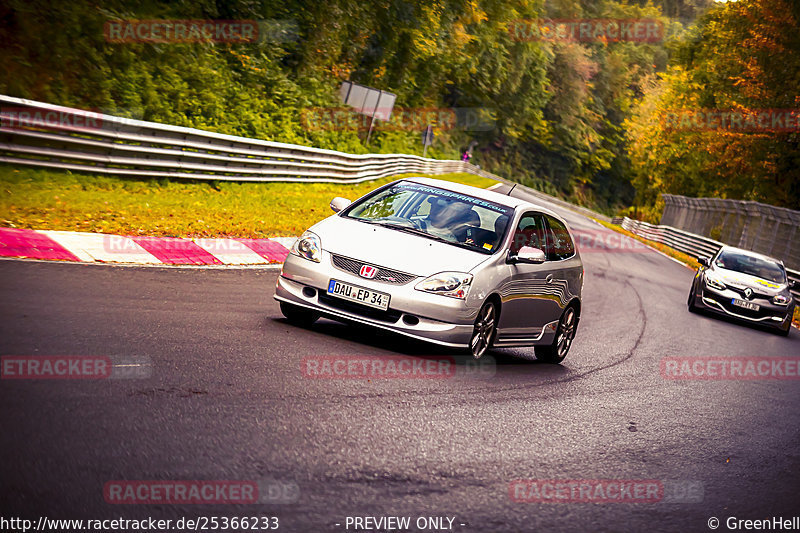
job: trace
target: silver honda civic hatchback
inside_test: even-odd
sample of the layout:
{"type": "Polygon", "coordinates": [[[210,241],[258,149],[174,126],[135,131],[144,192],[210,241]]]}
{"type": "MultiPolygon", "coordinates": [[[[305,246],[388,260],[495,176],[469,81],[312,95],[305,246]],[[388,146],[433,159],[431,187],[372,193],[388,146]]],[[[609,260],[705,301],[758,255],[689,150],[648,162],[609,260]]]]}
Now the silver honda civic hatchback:
{"type": "Polygon", "coordinates": [[[580,317],[584,266],[565,221],[552,212],[522,200],[483,189],[428,178],[413,178],[392,182],[353,202],[335,197],[330,206],[336,214],[312,226],[294,244],[278,277],[275,295],[286,318],[293,323],[309,326],[321,316],[347,322],[365,324],[441,345],[469,350],[478,359],[491,347],[535,346],[537,359],[560,364],[571,347],[580,317]]]}

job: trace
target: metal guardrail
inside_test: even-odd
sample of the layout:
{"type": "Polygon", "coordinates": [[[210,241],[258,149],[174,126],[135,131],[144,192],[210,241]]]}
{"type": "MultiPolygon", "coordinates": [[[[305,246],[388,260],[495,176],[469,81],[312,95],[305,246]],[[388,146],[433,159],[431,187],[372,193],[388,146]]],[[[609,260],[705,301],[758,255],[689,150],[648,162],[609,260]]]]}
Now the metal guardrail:
{"type": "Polygon", "coordinates": [[[519,191],[523,191],[545,202],[557,205],[566,209],[569,209],[582,215],[591,218],[602,220],[606,222],[610,222],[611,218],[603,214],[584,207],[566,201],[559,198],[492,174],[481,170],[471,165],[472,169],[469,172],[501,182],[514,187],[514,192],[519,191]]]}
{"type": "Polygon", "coordinates": [[[456,160],[439,160],[404,154],[353,154],[215,133],[196,129],[123,118],[18,98],[0,95],[0,162],[124,176],[157,177],[236,181],[324,182],[355,183],[405,173],[441,174],[455,172],[479,173],[477,167],[456,160]]]}
{"type": "MultiPolygon", "coordinates": [[[[624,229],[649,240],[663,244],[696,258],[703,256],[711,258],[723,245],[721,242],[664,225],[656,225],[645,222],[633,220],[625,217],[612,219],[612,223],[618,223],[624,229]]],[[[788,277],[800,284],[800,272],[786,268],[788,277]]],[[[796,297],[800,299],[800,287],[792,292],[796,297]]]]}
{"type": "Polygon", "coordinates": [[[668,194],[662,194],[664,206],[660,224],[707,237],[742,248],[755,251],[770,256],[780,258],[788,268],[800,269],[800,211],[778,207],[757,202],[716,198],[697,198],[668,194]]]}
{"type": "MultiPolygon", "coordinates": [[[[404,173],[439,174],[455,172],[467,172],[511,185],[515,183],[485,171],[474,165],[456,160],[439,160],[404,154],[353,154],[215,133],[202,130],[124,118],[8,96],[0,95],[0,162],[32,166],[127,176],[239,181],[323,182],[356,183],[404,173]]],[[[546,201],[581,213],[587,216],[608,220],[606,216],[516,183],[518,188],[546,201]]]]}

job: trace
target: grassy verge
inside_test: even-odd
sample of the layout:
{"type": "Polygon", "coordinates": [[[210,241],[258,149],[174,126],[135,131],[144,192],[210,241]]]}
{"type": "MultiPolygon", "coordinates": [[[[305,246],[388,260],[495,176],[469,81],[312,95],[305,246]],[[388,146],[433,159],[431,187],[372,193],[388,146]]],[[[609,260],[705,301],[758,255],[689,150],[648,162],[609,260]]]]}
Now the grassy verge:
{"type": "Polygon", "coordinates": [[[669,246],[643,238],[625,229],[618,225],[613,224],[597,219],[592,219],[605,227],[626,235],[637,240],[645,243],[655,249],[687,265],[696,270],[701,266],[695,258],[689,255],[671,248],[669,246]]]}
{"type": "MultiPolygon", "coordinates": [[[[699,269],[700,265],[695,258],[689,255],[673,249],[663,244],[646,239],[634,234],[618,225],[608,223],[597,219],[593,219],[598,223],[608,228],[636,239],[664,253],[669,256],[678,260],[696,270],[699,269]]],[[[800,306],[796,306],[794,310],[793,324],[800,329],[800,306]]]]}
{"type": "MultiPolygon", "coordinates": [[[[233,236],[238,237],[296,236],[312,224],[332,214],[328,206],[332,197],[339,196],[355,199],[399,176],[357,184],[244,183],[124,178],[50,171],[0,165],[0,227],[81,231],[128,235],[199,237],[233,236]]],[[[430,177],[486,188],[496,182],[464,172],[430,177]]]]}

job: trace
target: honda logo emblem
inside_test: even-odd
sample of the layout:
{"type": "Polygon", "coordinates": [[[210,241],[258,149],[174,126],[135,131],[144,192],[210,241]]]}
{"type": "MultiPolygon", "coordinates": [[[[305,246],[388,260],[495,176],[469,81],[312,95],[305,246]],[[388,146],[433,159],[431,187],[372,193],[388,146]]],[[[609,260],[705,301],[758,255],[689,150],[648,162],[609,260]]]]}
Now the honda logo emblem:
{"type": "Polygon", "coordinates": [[[377,268],[369,265],[363,265],[360,270],[359,275],[364,278],[371,279],[375,277],[377,273],[377,268]]]}

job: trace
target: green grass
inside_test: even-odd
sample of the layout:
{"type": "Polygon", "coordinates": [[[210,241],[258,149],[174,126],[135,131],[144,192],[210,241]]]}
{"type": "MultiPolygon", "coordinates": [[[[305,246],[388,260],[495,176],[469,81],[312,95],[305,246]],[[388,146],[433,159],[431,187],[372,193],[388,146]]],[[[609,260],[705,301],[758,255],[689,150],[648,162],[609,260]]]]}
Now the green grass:
{"type": "MultiPolygon", "coordinates": [[[[114,234],[193,237],[243,237],[296,236],[314,223],[332,214],[328,204],[332,198],[338,196],[355,199],[399,176],[356,184],[246,183],[124,178],[71,173],[0,165],[0,226],[19,228],[82,231],[114,234]]],[[[463,172],[430,177],[486,188],[496,181],[463,172]]]]}
{"type": "MultiPolygon", "coordinates": [[[[597,219],[593,219],[597,222],[605,227],[626,235],[645,243],[650,246],[678,260],[696,270],[700,268],[700,265],[695,258],[689,255],[673,249],[663,244],[652,241],[641,237],[625,229],[618,225],[613,224],[597,219]]],[[[796,306],[794,310],[793,321],[794,325],[800,328],[800,306],[796,306]]]]}

